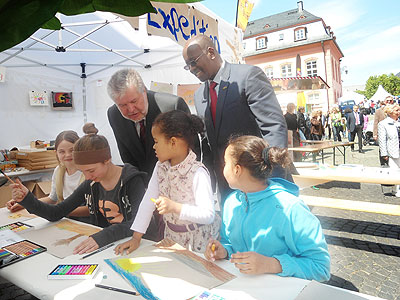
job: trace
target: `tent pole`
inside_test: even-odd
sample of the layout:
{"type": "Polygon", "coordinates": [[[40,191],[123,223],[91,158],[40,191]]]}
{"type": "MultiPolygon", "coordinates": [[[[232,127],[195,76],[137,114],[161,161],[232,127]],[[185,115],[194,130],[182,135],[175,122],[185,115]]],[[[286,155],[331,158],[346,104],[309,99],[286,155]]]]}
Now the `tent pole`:
{"type": "Polygon", "coordinates": [[[84,124],[87,123],[87,111],[86,94],[86,76],[87,78],[85,71],[86,63],[80,63],[80,64],[82,71],[81,77],[82,79],[82,88],[83,106],[83,116],[84,124]]]}
{"type": "MultiPolygon", "coordinates": [[[[130,60],[135,63],[142,65],[143,67],[146,65],[138,61],[133,60],[132,58],[127,56],[101,44],[95,41],[88,38],[89,37],[84,37],[84,41],[85,40],[102,48],[108,50],[106,51],[112,52],[118,55],[123,57],[128,60],[130,60]]],[[[63,29],[77,36],[81,36],[79,34],[69,29],[65,28],[63,29]]]]}
{"type": "MultiPolygon", "coordinates": [[[[8,54],[9,55],[10,55],[9,57],[1,61],[0,60],[0,64],[1,64],[12,58],[16,56],[25,50],[26,50],[37,43],[37,41],[35,41],[29,44],[25,47],[19,47],[20,50],[19,50],[13,54],[12,55],[8,54]]],[[[53,31],[47,34],[40,38],[43,39],[52,34],[55,31],[53,31]]],[[[14,50],[16,49],[11,49],[14,50]]]]}

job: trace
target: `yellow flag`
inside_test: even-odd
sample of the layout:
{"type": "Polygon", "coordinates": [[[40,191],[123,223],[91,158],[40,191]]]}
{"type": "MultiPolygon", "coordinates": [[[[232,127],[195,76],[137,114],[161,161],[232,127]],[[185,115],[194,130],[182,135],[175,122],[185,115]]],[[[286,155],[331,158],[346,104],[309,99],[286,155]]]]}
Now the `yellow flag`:
{"type": "Polygon", "coordinates": [[[250,16],[255,3],[249,0],[238,0],[238,4],[237,21],[237,27],[241,28],[243,32],[244,31],[245,31],[250,16]]]}
{"type": "Polygon", "coordinates": [[[298,92],[297,95],[297,107],[301,106],[305,107],[306,105],[306,99],[304,93],[305,92],[298,92]]]}

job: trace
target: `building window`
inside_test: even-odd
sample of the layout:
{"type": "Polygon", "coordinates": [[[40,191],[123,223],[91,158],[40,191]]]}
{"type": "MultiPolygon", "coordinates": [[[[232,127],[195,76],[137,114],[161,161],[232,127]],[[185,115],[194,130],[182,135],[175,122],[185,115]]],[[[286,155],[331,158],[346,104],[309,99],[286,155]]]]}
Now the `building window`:
{"type": "Polygon", "coordinates": [[[263,49],[267,47],[267,38],[265,37],[261,37],[263,38],[258,38],[256,41],[256,50],[263,49]]]}
{"type": "Polygon", "coordinates": [[[291,64],[285,64],[281,66],[281,77],[283,78],[292,77],[292,71],[291,64]]]}
{"type": "Polygon", "coordinates": [[[312,60],[314,61],[310,61],[306,63],[307,76],[317,76],[317,64],[316,60],[312,60]]]}
{"type": "Polygon", "coordinates": [[[269,67],[265,68],[265,73],[268,78],[273,78],[273,67],[269,67]]]}
{"type": "Polygon", "coordinates": [[[295,37],[295,41],[305,40],[307,38],[306,33],[306,28],[304,27],[300,28],[298,28],[294,31],[295,37]]]}
{"type": "Polygon", "coordinates": [[[284,38],[284,34],[279,34],[279,41],[283,40],[284,38]]]}
{"type": "Polygon", "coordinates": [[[312,93],[308,95],[308,101],[309,99],[308,103],[313,104],[319,104],[320,102],[320,97],[319,93],[312,93]]]}

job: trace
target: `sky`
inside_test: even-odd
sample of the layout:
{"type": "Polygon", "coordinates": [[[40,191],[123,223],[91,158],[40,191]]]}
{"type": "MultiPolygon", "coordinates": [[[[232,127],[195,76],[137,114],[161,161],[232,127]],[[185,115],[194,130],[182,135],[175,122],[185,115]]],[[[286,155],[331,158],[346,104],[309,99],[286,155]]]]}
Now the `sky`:
{"type": "MultiPolygon", "coordinates": [[[[344,55],[341,64],[342,71],[347,70],[347,74],[342,73],[343,86],[364,85],[370,76],[394,73],[400,73],[400,0],[303,0],[303,8],[312,14],[323,19],[326,25],[330,26],[336,37],[336,41],[344,55]]],[[[256,4],[250,17],[250,21],[297,8],[297,0],[256,0],[256,4]]],[[[230,23],[235,24],[236,8],[237,0],[206,0],[201,3],[230,23]]]]}

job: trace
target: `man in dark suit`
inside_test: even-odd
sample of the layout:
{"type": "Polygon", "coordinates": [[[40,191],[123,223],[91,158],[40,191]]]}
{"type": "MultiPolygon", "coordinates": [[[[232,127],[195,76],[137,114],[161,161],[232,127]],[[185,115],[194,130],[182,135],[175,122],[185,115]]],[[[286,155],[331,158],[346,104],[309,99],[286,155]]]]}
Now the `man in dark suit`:
{"type": "MultiPolygon", "coordinates": [[[[263,71],[258,67],[242,64],[231,64],[222,60],[212,41],[208,37],[201,35],[190,39],[186,44],[183,50],[183,57],[186,63],[185,69],[188,70],[204,83],[195,93],[195,104],[198,115],[204,118],[208,142],[212,151],[214,168],[222,201],[231,191],[222,173],[224,164],[223,157],[228,140],[233,135],[239,135],[248,134],[262,137],[272,146],[287,148],[288,139],[286,123],[274,92],[271,85],[263,71]]],[[[274,176],[292,178],[285,170],[276,168],[274,176]]]]}
{"type": "Polygon", "coordinates": [[[171,94],[159,93],[147,90],[138,72],[133,69],[124,69],[117,72],[113,75],[108,83],[108,94],[115,103],[108,110],[108,118],[116,139],[121,158],[124,163],[129,163],[135,166],[141,171],[147,172],[149,181],[157,160],[153,147],[154,141],[151,132],[152,125],[155,118],[162,112],[173,110],[180,110],[191,113],[185,101],[180,97],[171,94]]]}
{"type": "MultiPolygon", "coordinates": [[[[364,119],[363,114],[359,112],[359,107],[355,104],[353,107],[353,112],[348,113],[347,116],[347,125],[348,129],[350,132],[350,141],[353,142],[355,138],[356,134],[358,138],[358,148],[360,153],[363,153],[362,146],[362,132],[364,123],[364,119]]],[[[354,151],[354,144],[351,145],[351,150],[354,151]]]]}
{"type": "MultiPolygon", "coordinates": [[[[141,77],[138,72],[133,69],[123,69],[113,74],[108,84],[108,93],[115,104],[108,109],[108,119],[114,133],[117,143],[121,158],[124,163],[128,163],[134,165],[141,171],[147,172],[147,183],[150,179],[157,160],[153,147],[154,141],[151,132],[152,125],[155,119],[161,112],[165,112],[173,110],[180,110],[191,113],[185,101],[180,97],[170,94],[154,92],[146,89],[141,77]]],[[[162,236],[162,223],[160,218],[156,212],[155,217],[149,226],[145,238],[158,241],[162,236]]]]}

